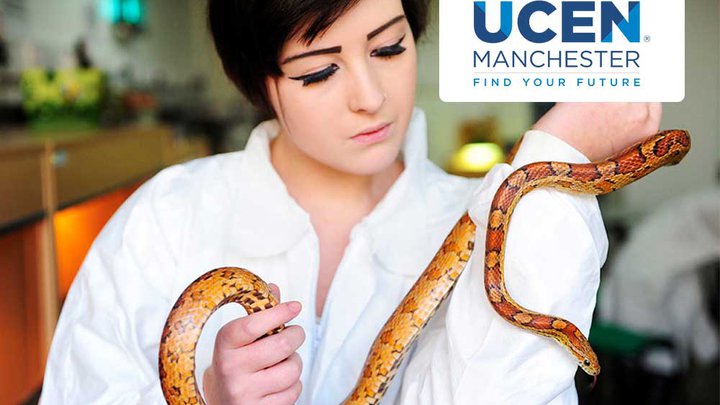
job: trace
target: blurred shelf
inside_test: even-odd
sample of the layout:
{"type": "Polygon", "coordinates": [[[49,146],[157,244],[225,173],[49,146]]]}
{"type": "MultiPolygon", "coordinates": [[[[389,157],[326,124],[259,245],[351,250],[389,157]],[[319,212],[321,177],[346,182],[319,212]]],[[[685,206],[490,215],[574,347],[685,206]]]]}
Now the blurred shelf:
{"type": "Polygon", "coordinates": [[[126,128],[109,131],[100,136],[89,136],[74,140],[56,142],[52,156],[56,177],[58,207],[64,207],[150,176],[163,167],[163,149],[164,139],[171,136],[170,131],[164,127],[155,128],[126,128]]]}

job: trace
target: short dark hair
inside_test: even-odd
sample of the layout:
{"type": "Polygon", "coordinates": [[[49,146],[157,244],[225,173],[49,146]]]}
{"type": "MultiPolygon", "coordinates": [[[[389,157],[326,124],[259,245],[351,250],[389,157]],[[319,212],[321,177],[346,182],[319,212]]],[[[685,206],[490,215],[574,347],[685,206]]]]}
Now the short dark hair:
{"type": "MultiPolygon", "coordinates": [[[[208,0],[208,25],[225,72],[234,85],[259,109],[265,114],[274,115],[265,87],[265,79],[269,76],[280,77],[282,73],[279,63],[279,58],[282,47],[286,41],[297,36],[308,44],[325,31],[345,12],[357,4],[360,0],[208,0]]],[[[421,37],[427,24],[429,0],[402,0],[403,9],[416,41],[421,37]]]]}

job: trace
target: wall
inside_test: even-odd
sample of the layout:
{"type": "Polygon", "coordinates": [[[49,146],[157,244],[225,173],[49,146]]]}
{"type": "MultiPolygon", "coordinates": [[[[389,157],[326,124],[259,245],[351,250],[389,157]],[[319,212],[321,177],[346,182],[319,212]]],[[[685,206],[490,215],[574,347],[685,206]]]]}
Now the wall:
{"type": "Polygon", "coordinates": [[[199,74],[208,78],[214,73],[207,63],[205,55],[195,49],[200,43],[196,40],[200,27],[192,13],[198,3],[205,2],[186,0],[160,1],[146,0],[145,31],[135,39],[125,44],[119,42],[113,37],[111,25],[99,16],[100,0],[66,0],[60,1],[24,0],[24,10],[19,12],[6,8],[5,15],[4,33],[11,46],[12,69],[17,70],[34,65],[62,67],[71,54],[74,44],[81,37],[86,37],[89,55],[96,65],[112,73],[118,73],[125,67],[134,72],[135,78],[141,82],[163,79],[171,83],[181,83],[199,74]]]}
{"type": "Polygon", "coordinates": [[[716,0],[694,0],[685,2],[686,10],[685,26],[686,30],[686,96],[682,103],[665,103],[661,128],[680,128],[689,130],[692,137],[692,150],[679,166],[666,169],[626,188],[620,196],[622,206],[619,215],[629,218],[636,218],[676,196],[694,192],[717,184],[716,177],[720,168],[720,2],[716,0]]]}
{"type": "Polygon", "coordinates": [[[193,49],[193,68],[197,71],[204,72],[207,79],[209,93],[213,101],[220,104],[237,102],[239,98],[238,92],[234,86],[229,80],[224,73],[207,28],[206,11],[206,1],[190,0],[189,5],[191,17],[190,29],[193,34],[192,36],[191,49],[193,49]]]}

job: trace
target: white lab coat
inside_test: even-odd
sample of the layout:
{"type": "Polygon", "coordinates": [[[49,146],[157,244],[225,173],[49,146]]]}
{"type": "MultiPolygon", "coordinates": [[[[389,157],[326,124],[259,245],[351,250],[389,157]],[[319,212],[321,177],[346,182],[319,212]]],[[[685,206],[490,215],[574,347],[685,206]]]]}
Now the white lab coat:
{"type": "MultiPolygon", "coordinates": [[[[291,197],[269,161],[269,141],[278,131],[277,121],[266,121],[254,129],[245,151],[213,156],[165,169],[140,188],[115,214],[93,245],[67,297],[50,352],[41,400],[45,404],[164,404],[158,380],[157,355],[161,331],[170,308],[183,289],[205,271],[222,266],[241,266],[280,286],[284,300],[299,300],[305,307],[293,323],[303,326],[308,339],[298,351],[303,361],[301,404],[338,404],[354,385],[375,335],[434,254],[450,228],[472,201],[473,215],[479,226],[476,260],[460,280],[448,305],[427,329],[407,369],[399,374],[383,402],[389,404],[576,403],[573,379],[576,366],[572,358],[555,343],[505,324],[490,308],[482,288],[482,251],[487,210],[495,189],[512,168],[498,165],[482,182],[447,175],[427,159],[425,113],[415,109],[403,150],[405,170],[383,199],[351,232],[350,240],[329,291],[319,324],[314,317],[318,264],[318,241],[308,216],[291,197]]],[[[508,243],[507,274],[509,290],[526,306],[570,318],[587,334],[607,242],[595,197],[572,197],[553,191],[536,191],[518,206],[508,243]]],[[[550,159],[584,162],[585,157],[562,141],[533,130],[527,134],[515,162],[550,159]]],[[[198,376],[210,364],[214,335],[223,324],[245,312],[239,306],[229,305],[216,312],[206,326],[197,349],[198,376]]]]}

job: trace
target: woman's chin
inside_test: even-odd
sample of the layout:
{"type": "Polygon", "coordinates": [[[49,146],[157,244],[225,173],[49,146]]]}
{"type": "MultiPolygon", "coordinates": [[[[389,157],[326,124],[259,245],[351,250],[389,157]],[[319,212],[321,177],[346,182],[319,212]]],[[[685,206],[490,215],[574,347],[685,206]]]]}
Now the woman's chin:
{"type": "Polygon", "coordinates": [[[396,165],[399,161],[399,150],[395,149],[386,151],[373,151],[376,153],[369,153],[365,156],[357,156],[344,162],[341,170],[349,174],[361,176],[373,176],[382,174],[396,169],[396,165]]]}

